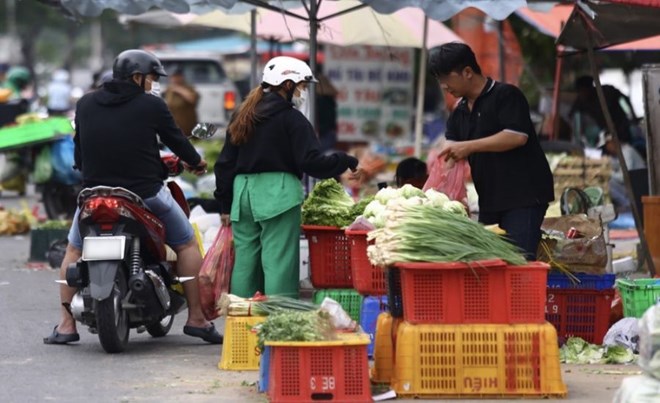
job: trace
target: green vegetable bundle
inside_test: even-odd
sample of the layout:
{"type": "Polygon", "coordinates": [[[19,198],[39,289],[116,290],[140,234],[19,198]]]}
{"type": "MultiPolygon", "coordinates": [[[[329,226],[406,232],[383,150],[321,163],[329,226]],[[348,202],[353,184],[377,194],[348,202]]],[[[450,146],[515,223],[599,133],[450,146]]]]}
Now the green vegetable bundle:
{"type": "Polygon", "coordinates": [[[219,312],[221,316],[264,316],[285,311],[313,311],[319,308],[316,304],[283,296],[266,296],[258,294],[253,298],[242,298],[232,294],[223,293],[218,301],[216,308],[219,312]]]}
{"type": "Polygon", "coordinates": [[[257,326],[258,346],[262,350],[266,341],[322,341],[331,340],[334,335],[334,329],[330,321],[328,314],[323,311],[316,310],[307,312],[297,311],[283,311],[269,315],[267,319],[261,324],[257,326]]]}
{"type": "Polygon", "coordinates": [[[317,183],[303,204],[302,209],[302,224],[307,225],[329,226],[341,228],[348,226],[353,222],[352,210],[354,203],[352,199],[346,192],[341,184],[334,179],[326,179],[317,183]]]}
{"type": "Polygon", "coordinates": [[[396,262],[467,262],[490,259],[501,259],[511,264],[518,265],[526,263],[518,248],[501,237],[488,230],[482,225],[461,214],[428,204],[407,205],[401,204],[392,209],[384,228],[371,231],[368,236],[369,240],[375,239],[375,244],[368,247],[367,251],[372,265],[386,266],[396,262]]]}

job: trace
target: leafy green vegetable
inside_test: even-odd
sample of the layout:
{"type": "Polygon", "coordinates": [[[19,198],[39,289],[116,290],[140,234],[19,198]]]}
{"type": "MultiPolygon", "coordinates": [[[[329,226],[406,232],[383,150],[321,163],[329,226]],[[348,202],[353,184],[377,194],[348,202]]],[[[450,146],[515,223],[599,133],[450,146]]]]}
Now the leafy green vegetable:
{"type": "Polygon", "coordinates": [[[302,223],[306,225],[311,225],[330,226],[342,228],[350,225],[353,221],[351,213],[354,203],[352,199],[335,179],[329,179],[318,182],[303,204],[302,209],[302,223]]]}
{"type": "Polygon", "coordinates": [[[413,186],[409,184],[406,184],[403,186],[397,191],[398,195],[404,198],[408,199],[414,197],[420,197],[425,198],[426,196],[422,190],[413,186]]]}
{"type": "Polygon", "coordinates": [[[67,220],[47,220],[38,226],[39,229],[69,229],[71,223],[67,220]]]}
{"type": "Polygon", "coordinates": [[[265,341],[319,341],[330,340],[333,336],[334,331],[329,319],[329,315],[322,311],[316,310],[307,312],[295,311],[283,311],[269,315],[265,321],[257,327],[258,347],[263,350],[265,341]]]}
{"type": "Polygon", "coordinates": [[[635,357],[631,350],[622,346],[611,346],[603,347],[593,344],[587,342],[581,338],[577,337],[570,337],[560,349],[560,362],[572,364],[604,364],[608,363],[615,364],[623,364],[633,362],[635,357]]]}
{"type": "Polygon", "coordinates": [[[352,206],[350,214],[353,222],[358,216],[359,216],[363,215],[367,206],[373,201],[374,201],[375,196],[371,195],[373,196],[368,196],[362,199],[357,203],[352,206]]]}

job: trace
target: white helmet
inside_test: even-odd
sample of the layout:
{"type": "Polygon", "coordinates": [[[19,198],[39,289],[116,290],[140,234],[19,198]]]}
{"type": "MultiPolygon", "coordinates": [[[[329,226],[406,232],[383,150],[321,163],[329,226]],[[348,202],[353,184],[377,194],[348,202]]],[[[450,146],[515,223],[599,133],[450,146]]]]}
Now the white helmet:
{"type": "Polygon", "coordinates": [[[314,76],[309,66],[304,62],[296,58],[285,56],[279,56],[273,58],[267,62],[264,68],[262,79],[262,83],[265,83],[271,86],[278,86],[288,80],[292,81],[296,84],[303,81],[312,82],[319,82],[314,76]]]}

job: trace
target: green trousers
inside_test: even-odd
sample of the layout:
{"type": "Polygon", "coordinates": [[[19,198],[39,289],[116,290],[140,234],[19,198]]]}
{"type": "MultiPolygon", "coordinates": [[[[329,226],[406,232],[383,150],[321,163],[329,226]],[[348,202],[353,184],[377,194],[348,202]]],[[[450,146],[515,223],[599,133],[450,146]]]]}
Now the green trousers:
{"type": "MultiPolygon", "coordinates": [[[[299,247],[301,216],[301,205],[297,203],[292,207],[276,215],[261,220],[263,210],[272,210],[272,206],[279,203],[272,200],[267,206],[263,204],[264,193],[272,193],[273,184],[262,192],[259,191],[259,179],[249,175],[240,175],[236,179],[233,204],[239,204],[232,209],[232,222],[235,250],[235,262],[231,282],[231,293],[241,297],[251,297],[258,291],[270,295],[279,295],[298,298],[299,280],[299,247]],[[256,183],[250,183],[252,179],[257,179],[256,183]]],[[[288,185],[284,185],[281,189],[289,195],[292,191],[288,185]]],[[[299,198],[295,195],[294,202],[299,198]]],[[[298,190],[294,188],[294,194],[298,190]]]]}

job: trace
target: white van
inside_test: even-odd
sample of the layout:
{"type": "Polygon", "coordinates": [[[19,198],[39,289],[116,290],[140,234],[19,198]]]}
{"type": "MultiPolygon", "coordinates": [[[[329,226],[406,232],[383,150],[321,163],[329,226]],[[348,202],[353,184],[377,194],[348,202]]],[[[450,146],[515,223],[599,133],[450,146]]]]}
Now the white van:
{"type": "MultiPolygon", "coordinates": [[[[193,86],[200,95],[200,99],[197,109],[199,122],[212,123],[221,128],[226,128],[231,114],[240,103],[239,93],[234,83],[227,76],[222,66],[221,60],[217,53],[207,52],[177,52],[155,52],[156,56],[160,59],[168,74],[178,68],[182,69],[186,81],[193,86]]],[[[161,81],[163,92],[167,87],[167,79],[161,81]]]]}

